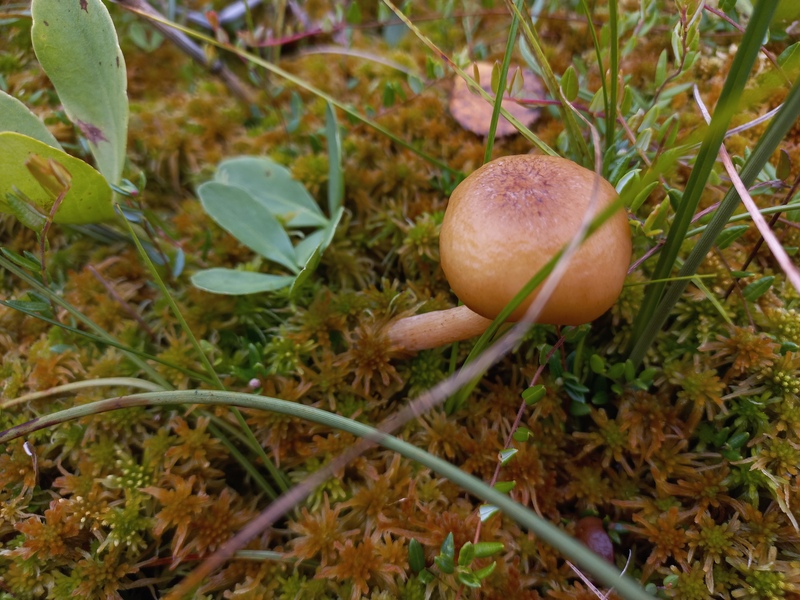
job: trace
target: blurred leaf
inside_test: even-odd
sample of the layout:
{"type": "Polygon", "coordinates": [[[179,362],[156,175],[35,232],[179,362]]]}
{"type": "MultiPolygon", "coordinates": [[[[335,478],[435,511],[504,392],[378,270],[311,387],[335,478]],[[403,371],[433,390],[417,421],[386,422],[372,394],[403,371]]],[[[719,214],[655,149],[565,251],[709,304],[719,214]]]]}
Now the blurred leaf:
{"type": "Polygon", "coordinates": [[[339,222],[344,212],[343,207],[340,207],[334,216],[335,217],[326,227],[315,232],[309,236],[295,247],[295,251],[298,258],[298,262],[304,266],[292,284],[290,294],[294,297],[300,288],[313,274],[318,266],[323,252],[330,244],[332,240],[339,222]],[[307,249],[303,243],[310,245],[316,244],[313,250],[304,262],[302,257],[306,255],[307,249]]]}
{"type": "Polygon", "coordinates": [[[23,198],[20,192],[7,192],[6,201],[10,211],[22,225],[38,233],[42,232],[47,221],[46,216],[39,212],[27,198],[23,198]]]}
{"type": "Polygon", "coordinates": [[[495,514],[499,512],[499,508],[493,505],[484,504],[479,507],[479,517],[481,522],[485,522],[495,514]]]}
{"type": "Polygon", "coordinates": [[[475,553],[475,558],[487,558],[503,551],[504,547],[504,544],[500,542],[479,542],[474,545],[475,553]]]}
{"type": "Polygon", "coordinates": [[[248,192],[250,196],[259,202],[274,216],[291,227],[324,226],[328,221],[316,202],[305,189],[302,184],[293,179],[288,169],[266,157],[242,156],[225,160],[219,164],[214,181],[238,187],[248,192]]]}
{"type": "Polygon", "coordinates": [[[521,395],[527,406],[531,406],[539,402],[544,397],[546,393],[546,389],[544,385],[538,384],[524,390],[521,395]]]}
{"type": "Polygon", "coordinates": [[[244,244],[262,256],[286,267],[297,274],[300,269],[296,259],[295,251],[285,230],[263,204],[255,199],[242,188],[213,181],[201,185],[197,191],[204,209],[218,224],[244,244]]]}
{"type": "Polygon", "coordinates": [[[43,69],[52,82],[68,116],[79,129],[87,140],[99,171],[109,183],[117,184],[121,177],[126,155],[128,117],[127,82],[124,58],[120,49],[113,23],[106,8],[100,0],[61,1],[57,0],[33,0],[31,7],[33,23],[31,33],[34,50],[43,69]]]}
{"type": "Polygon", "coordinates": [[[479,578],[473,573],[470,571],[459,570],[458,575],[458,581],[463,585],[469,588],[476,589],[482,587],[479,578]]]}
{"type": "Polygon", "coordinates": [[[419,574],[425,568],[426,564],[424,553],[424,550],[420,542],[412,538],[409,543],[409,547],[408,551],[409,557],[409,566],[415,574],[419,574]]]}
{"type": "Polygon", "coordinates": [[[350,25],[359,25],[362,21],[362,15],[359,4],[356,2],[352,2],[348,7],[345,13],[345,18],[346,22],[350,25]]]}
{"type": "Polygon", "coordinates": [[[509,448],[501,451],[498,455],[499,460],[501,465],[507,464],[518,452],[518,450],[514,448],[509,448]]]}
{"type": "Polygon", "coordinates": [[[732,243],[741,236],[749,229],[749,225],[739,225],[726,228],[718,237],[716,243],[719,249],[726,249],[732,243]]]}
{"type": "Polygon", "coordinates": [[[516,481],[504,481],[495,483],[494,488],[498,491],[502,493],[508,493],[516,487],[516,481]]]}
{"type": "Polygon", "coordinates": [[[42,187],[26,164],[35,156],[37,161],[54,161],[71,176],[71,184],[54,217],[56,223],[83,224],[115,219],[115,214],[112,202],[112,191],[104,177],[86,163],[65,153],[59,149],[27,136],[11,132],[2,132],[0,138],[0,212],[13,212],[6,201],[8,193],[15,193],[14,188],[18,190],[44,215],[48,215],[53,207],[55,199],[50,192],[42,187]]]}
{"type": "Polygon", "coordinates": [[[164,39],[163,35],[154,28],[138,20],[130,23],[128,29],[128,33],[131,39],[134,43],[138,47],[145,52],[149,53],[154,51],[159,48],[164,39]]]}
{"type": "Polygon", "coordinates": [[[661,53],[657,62],[656,68],[655,81],[655,85],[656,89],[660,88],[666,79],[667,61],[667,52],[665,48],[661,53]]]}
{"type": "Polygon", "coordinates": [[[776,168],[776,177],[783,181],[787,180],[791,174],[791,159],[788,153],[785,149],[780,149],[778,164],[776,168]]]}
{"type": "Polygon", "coordinates": [[[331,218],[338,210],[342,204],[344,196],[344,180],[342,164],[341,147],[341,139],[340,132],[333,107],[330,103],[326,103],[326,134],[329,165],[328,190],[328,208],[331,218]]]}
{"type": "Polygon", "coordinates": [[[299,126],[303,113],[303,106],[302,99],[296,91],[292,91],[290,97],[290,112],[286,124],[286,129],[289,134],[294,133],[299,126]]]}
{"type": "Polygon", "coordinates": [[[193,285],[206,291],[218,294],[235,295],[241,295],[274,291],[291,285],[295,278],[291,276],[283,276],[236,270],[224,268],[215,268],[201,271],[192,275],[191,280],[193,285]]]}
{"type": "Polygon", "coordinates": [[[57,149],[62,149],[62,147],[40,119],[21,102],[15,98],[0,90],[0,132],[6,131],[15,132],[30,137],[57,149]]]}
{"type": "Polygon", "coordinates": [[[468,567],[472,561],[475,557],[475,550],[474,546],[471,542],[467,542],[463,544],[459,552],[458,559],[458,566],[463,567],[468,567]]]}
{"type": "Polygon", "coordinates": [[[482,580],[489,576],[495,570],[497,562],[493,560],[493,562],[486,566],[474,572],[474,576],[479,580],[482,580]]]}
{"type": "Polygon", "coordinates": [[[563,74],[561,81],[561,88],[566,99],[570,102],[574,102],[578,95],[579,90],[578,79],[574,66],[570,65],[563,74]]]}
{"type": "Polygon", "coordinates": [[[454,537],[451,531],[447,536],[443,542],[440,548],[440,555],[455,559],[455,550],[454,537]]]}
{"type": "Polygon", "coordinates": [[[746,286],[742,291],[743,297],[747,300],[753,302],[755,301],[768,291],[774,282],[774,276],[766,276],[755,281],[746,286]]]}

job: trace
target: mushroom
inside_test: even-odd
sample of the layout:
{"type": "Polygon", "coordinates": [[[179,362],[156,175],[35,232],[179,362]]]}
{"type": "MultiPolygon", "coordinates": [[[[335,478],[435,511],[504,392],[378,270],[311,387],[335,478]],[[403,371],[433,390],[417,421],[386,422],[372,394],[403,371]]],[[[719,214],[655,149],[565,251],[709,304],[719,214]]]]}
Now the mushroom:
{"type": "MultiPolygon", "coordinates": [[[[441,265],[451,287],[464,306],[400,319],[391,324],[387,332],[390,343],[398,349],[413,351],[436,347],[480,334],[533,276],[575,236],[596,192],[595,215],[617,199],[615,188],[592,171],[564,158],[539,155],[517,155],[500,158],[485,164],[466,178],[452,193],[439,234],[441,265]]],[[[626,212],[620,208],[572,254],[567,271],[535,320],[539,323],[562,325],[579,325],[596,319],[612,306],[621,291],[632,253],[630,232],[626,212]]],[[[511,314],[510,321],[520,320],[539,291],[538,287],[511,314]]]]}

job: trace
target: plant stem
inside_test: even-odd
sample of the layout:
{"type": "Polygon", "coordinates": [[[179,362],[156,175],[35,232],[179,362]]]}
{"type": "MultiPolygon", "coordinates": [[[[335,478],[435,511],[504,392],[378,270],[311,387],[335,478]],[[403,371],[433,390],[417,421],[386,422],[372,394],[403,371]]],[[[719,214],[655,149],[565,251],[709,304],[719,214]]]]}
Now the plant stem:
{"type": "Polygon", "coordinates": [[[492,320],[482,317],[463,305],[448,309],[430,312],[400,319],[390,324],[387,335],[392,346],[405,351],[414,352],[446,345],[482,334],[491,325],[492,320]]]}

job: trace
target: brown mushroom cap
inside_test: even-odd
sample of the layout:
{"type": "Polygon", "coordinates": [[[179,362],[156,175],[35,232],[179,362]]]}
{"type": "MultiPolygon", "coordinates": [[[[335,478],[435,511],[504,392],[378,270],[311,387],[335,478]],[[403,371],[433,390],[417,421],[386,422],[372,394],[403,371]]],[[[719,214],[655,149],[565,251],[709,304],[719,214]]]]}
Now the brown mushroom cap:
{"type": "MultiPolygon", "coordinates": [[[[617,198],[616,190],[606,180],[597,178],[594,172],[563,158],[537,155],[519,155],[500,158],[486,164],[471,174],[454,190],[444,217],[440,237],[441,265],[454,292],[466,306],[486,318],[493,319],[516,294],[577,232],[591,201],[593,190],[597,186],[596,214],[617,198]]],[[[621,291],[630,261],[632,248],[626,211],[619,210],[582,244],[572,258],[565,274],[536,320],[543,324],[577,325],[594,320],[612,306],[621,291]]],[[[539,287],[512,314],[511,320],[519,320],[538,292],[539,287]]]]}

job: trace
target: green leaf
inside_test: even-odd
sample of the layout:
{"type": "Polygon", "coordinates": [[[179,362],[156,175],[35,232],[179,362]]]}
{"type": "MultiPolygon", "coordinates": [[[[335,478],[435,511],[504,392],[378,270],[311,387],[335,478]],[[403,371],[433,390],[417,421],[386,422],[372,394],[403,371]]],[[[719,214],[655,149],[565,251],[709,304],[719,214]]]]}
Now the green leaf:
{"type": "Polygon", "coordinates": [[[504,548],[504,544],[500,542],[479,542],[474,545],[475,550],[474,554],[477,559],[490,557],[503,551],[504,548]]]}
{"type": "Polygon", "coordinates": [[[26,252],[26,255],[21,255],[7,248],[0,248],[0,253],[19,266],[34,273],[39,273],[41,265],[38,259],[26,252]]]}
{"type": "Polygon", "coordinates": [[[647,185],[640,190],[636,195],[631,203],[630,210],[631,208],[631,212],[636,212],[640,207],[644,201],[650,194],[660,183],[656,181],[647,185]]]}
{"type": "Polygon", "coordinates": [[[80,224],[94,223],[113,219],[116,215],[113,208],[111,189],[103,176],[86,163],[63,152],[43,142],[21,134],[12,132],[2,132],[0,139],[0,212],[13,212],[7,201],[8,193],[15,193],[15,187],[44,215],[48,215],[53,206],[55,198],[47,190],[42,187],[26,165],[34,157],[45,161],[54,160],[70,174],[71,178],[70,186],[53,218],[55,223],[80,224]]]}
{"type": "Polygon", "coordinates": [[[341,152],[341,139],[340,132],[333,107],[330,103],[326,103],[326,133],[329,164],[328,191],[328,209],[331,216],[335,215],[342,205],[344,194],[344,181],[341,152]]]}
{"type": "Polygon", "coordinates": [[[242,295],[273,291],[286,287],[292,284],[295,278],[291,276],[283,276],[223,268],[214,268],[197,272],[191,276],[191,282],[196,287],[212,293],[230,295],[242,295]]]}
{"type": "Polygon", "coordinates": [[[578,79],[574,66],[570,65],[563,74],[561,81],[561,88],[566,99],[570,102],[574,102],[578,95],[579,90],[578,79]]]}
{"type": "Polygon", "coordinates": [[[469,588],[476,589],[481,587],[480,581],[476,575],[470,571],[466,570],[462,570],[458,572],[458,579],[461,584],[469,588]]]}
{"type": "Polygon", "coordinates": [[[440,554],[453,560],[455,556],[455,550],[454,537],[452,532],[448,534],[448,535],[443,542],[440,549],[440,554]]]}
{"type": "Polygon", "coordinates": [[[792,166],[790,157],[788,153],[785,149],[781,149],[779,156],[778,164],[776,168],[776,177],[785,182],[791,174],[792,166]]]}
{"type": "Polygon", "coordinates": [[[40,119],[21,102],[15,98],[0,90],[0,132],[7,131],[19,133],[37,140],[58,149],[62,149],[62,147],[40,119]]]}
{"type": "Polygon", "coordinates": [[[427,585],[435,580],[435,576],[427,569],[423,569],[418,575],[419,580],[422,584],[427,585]]]}
{"type": "Polygon", "coordinates": [[[572,401],[570,407],[569,413],[573,416],[585,416],[591,413],[591,410],[590,406],[582,402],[576,401],[572,401]]]}
{"type": "Polygon", "coordinates": [[[478,580],[482,580],[489,576],[496,568],[496,562],[494,561],[485,567],[474,572],[475,578],[476,576],[478,580]]]}
{"type": "Polygon", "coordinates": [[[295,251],[285,230],[265,206],[242,188],[213,181],[205,183],[198,188],[197,193],[205,210],[218,224],[244,244],[259,254],[270,260],[286,267],[296,274],[300,271],[296,258],[295,251]]]}
{"type": "Polygon", "coordinates": [[[755,281],[746,286],[742,291],[742,293],[745,299],[752,302],[756,300],[769,290],[773,283],[775,278],[774,276],[766,276],[755,281]]]}
{"type": "Polygon", "coordinates": [[[412,538],[409,543],[408,555],[409,557],[409,566],[415,574],[418,574],[425,569],[426,563],[424,555],[424,550],[420,542],[412,538]]]}
{"type": "Polygon", "coordinates": [[[518,451],[517,449],[513,448],[503,449],[499,454],[498,457],[502,466],[508,463],[518,451]]]}
{"type": "Polygon", "coordinates": [[[736,226],[732,226],[724,230],[718,237],[716,243],[720,249],[724,249],[740,237],[749,229],[749,225],[738,225],[736,226]]]}
{"type": "Polygon", "coordinates": [[[527,406],[531,406],[539,402],[544,397],[546,393],[546,389],[544,385],[538,384],[524,390],[521,395],[527,406]]]}
{"type": "Polygon", "coordinates": [[[33,23],[31,34],[34,49],[41,66],[52,82],[68,116],[87,139],[99,172],[112,184],[119,183],[125,162],[128,118],[127,82],[125,63],[112,21],[106,8],[100,0],[33,0],[31,7],[33,23]]]}
{"type": "Polygon", "coordinates": [[[707,288],[699,276],[695,276],[690,279],[698,289],[700,289],[707,298],[713,307],[717,310],[720,315],[729,325],[733,325],[732,319],[728,314],[724,307],[713,292],[707,288]]]}
{"type": "Polygon", "coordinates": [[[472,561],[475,557],[475,550],[474,545],[470,542],[466,542],[462,547],[459,552],[458,559],[458,566],[463,567],[469,566],[472,561]]]}
{"type": "Polygon", "coordinates": [[[454,573],[455,569],[454,559],[452,557],[444,555],[439,555],[434,558],[434,562],[440,570],[442,572],[446,574],[450,574],[454,573]]]}
{"type": "Polygon", "coordinates": [[[13,192],[9,192],[6,196],[6,201],[11,212],[21,224],[37,233],[42,233],[47,222],[46,216],[39,212],[32,204],[13,192]]]}
{"type": "Polygon", "coordinates": [[[359,4],[355,2],[349,5],[345,13],[345,21],[350,25],[356,25],[360,24],[362,20],[362,16],[359,4]]]}
{"type": "Polygon", "coordinates": [[[665,48],[661,53],[657,62],[655,76],[655,81],[654,81],[656,89],[660,88],[666,79],[667,59],[667,52],[665,48]]]}
{"type": "Polygon", "coordinates": [[[526,442],[534,435],[529,428],[525,427],[518,427],[511,436],[516,441],[522,443],[526,442]]]}
{"type": "Polygon", "coordinates": [[[243,189],[253,198],[259,202],[274,216],[291,227],[325,226],[327,220],[314,199],[309,194],[302,184],[293,179],[288,169],[266,157],[243,156],[228,159],[220,163],[215,174],[214,181],[243,189]]]}
{"type": "Polygon", "coordinates": [[[320,262],[323,251],[330,245],[338,225],[344,212],[344,208],[340,206],[334,217],[325,228],[319,230],[310,235],[298,244],[295,248],[298,262],[304,266],[293,283],[290,292],[291,297],[296,297],[298,291],[301,287],[314,273],[320,262]],[[303,258],[306,254],[306,249],[304,243],[310,245],[317,243],[315,248],[305,262],[303,258]]]}
{"type": "Polygon", "coordinates": [[[502,493],[508,493],[516,487],[516,482],[512,480],[513,481],[508,481],[498,482],[493,486],[496,490],[502,493]]]}
{"type": "Polygon", "coordinates": [[[495,514],[499,512],[499,508],[497,506],[486,504],[479,506],[479,517],[481,522],[485,522],[495,514]]]}

